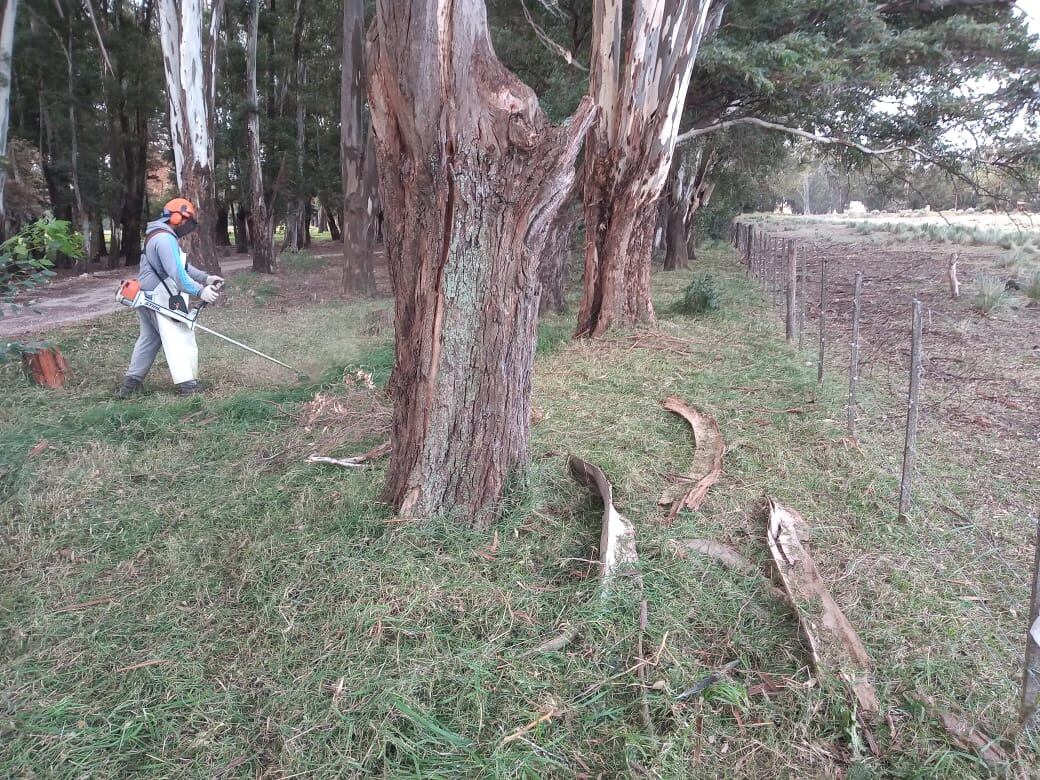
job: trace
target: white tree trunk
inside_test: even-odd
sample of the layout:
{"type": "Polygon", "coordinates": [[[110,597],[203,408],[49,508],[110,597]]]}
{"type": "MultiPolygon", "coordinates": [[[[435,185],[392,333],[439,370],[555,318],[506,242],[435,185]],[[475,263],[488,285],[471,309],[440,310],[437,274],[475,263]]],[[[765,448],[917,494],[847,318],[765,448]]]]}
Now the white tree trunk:
{"type": "MultiPolygon", "coordinates": [[[[18,0],[7,0],[0,26],[0,158],[6,158],[9,120],[9,109],[12,73],[12,59],[14,39],[14,31],[18,0]]],[[[6,234],[6,210],[4,202],[4,193],[6,178],[6,159],[0,165],[0,237],[6,234]]]]}
{"type": "MultiPolygon", "coordinates": [[[[204,10],[202,0],[159,0],[159,28],[170,113],[171,133],[178,187],[182,195],[192,201],[197,208],[199,227],[189,238],[189,255],[194,264],[211,271],[219,270],[214,241],[215,212],[213,166],[213,147],[211,139],[212,86],[208,83],[213,77],[217,41],[204,39],[204,10]],[[205,67],[207,51],[212,59],[210,68],[205,67]]],[[[219,17],[222,12],[223,0],[217,0],[213,6],[214,19],[210,29],[211,34],[219,33],[219,17]]]]}
{"type": "Polygon", "coordinates": [[[627,323],[654,319],[649,293],[651,230],[643,216],[660,197],[669,172],[692,71],[702,41],[718,29],[727,0],[635,0],[632,4],[630,28],[622,54],[623,0],[594,0],[590,92],[599,109],[598,119],[587,141],[584,204],[587,238],[584,283],[577,333],[599,336],[617,321],[627,323]]]}

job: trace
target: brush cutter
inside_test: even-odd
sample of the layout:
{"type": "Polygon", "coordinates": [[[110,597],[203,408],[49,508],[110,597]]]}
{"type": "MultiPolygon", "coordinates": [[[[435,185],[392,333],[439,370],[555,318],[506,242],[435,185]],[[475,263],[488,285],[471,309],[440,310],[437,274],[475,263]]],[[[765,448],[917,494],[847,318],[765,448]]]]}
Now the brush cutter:
{"type": "Polygon", "coordinates": [[[205,303],[201,302],[189,312],[163,306],[155,300],[153,294],[142,290],[137,280],[122,280],[115,297],[117,302],[130,308],[147,308],[169,319],[183,324],[190,330],[201,330],[260,357],[284,367],[302,377],[303,373],[294,367],[231,338],[197,323],[197,318],[205,303]]]}

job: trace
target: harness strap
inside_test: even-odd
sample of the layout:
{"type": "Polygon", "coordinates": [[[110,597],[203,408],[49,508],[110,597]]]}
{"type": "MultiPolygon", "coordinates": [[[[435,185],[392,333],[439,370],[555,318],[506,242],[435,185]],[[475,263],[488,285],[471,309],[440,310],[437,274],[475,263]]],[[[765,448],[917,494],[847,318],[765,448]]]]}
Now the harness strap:
{"type": "Polygon", "coordinates": [[[152,271],[160,280],[160,282],[172,300],[176,294],[167,286],[166,281],[169,277],[162,268],[157,269],[147,255],[147,249],[153,238],[161,234],[172,235],[176,240],[176,235],[170,231],[162,228],[158,228],[146,234],[144,246],[142,250],[142,257],[152,271]]]}

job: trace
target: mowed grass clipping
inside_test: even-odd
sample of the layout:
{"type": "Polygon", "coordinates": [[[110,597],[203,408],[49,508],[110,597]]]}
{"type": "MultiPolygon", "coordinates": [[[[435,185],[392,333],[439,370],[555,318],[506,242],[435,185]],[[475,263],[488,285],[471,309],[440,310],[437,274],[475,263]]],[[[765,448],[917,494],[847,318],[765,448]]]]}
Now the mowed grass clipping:
{"type": "MultiPolygon", "coordinates": [[[[15,367],[0,368],[0,491],[0,631],[0,776],[65,777],[615,777],[647,773],[663,777],[980,776],[978,757],[959,751],[906,694],[923,691],[1002,737],[1012,729],[1027,578],[1027,547],[1006,544],[998,590],[991,560],[979,560],[971,534],[954,533],[929,501],[932,476],[944,473],[940,454],[928,461],[914,523],[897,523],[894,514],[895,472],[886,441],[854,449],[842,440],[840,386],[815,387],[815,368],[778,338],[776,320],[727,252],[702,251],[697,264],[716,280],[720,310],[690,318],[670,314],[690,273],[658,274],[659,331],[570,343],[568,318],[551,319],[540,327],[531,467],[509,490],[499,523],[479,534],[445,520],[400,523],[378,499],[384,468],[349,472],[305,462],[308,443],[320,450],[321,432],[301,431],[292,416],[316,391],[336,393],[344,367],[363,367],[384,383],[393,359],[387,339],[360,336],[372,304],[207,312],[207,324],[280,357],[303,361],[309,383],[200,335],[208,396],[177,400],[158,365],[149,395],[123,404],[110,400],[135,335],[131,318],[111,318],[56,334],[76,376],[63,392],[27,388],[15,367]],[[871,757],[846,693],[835,683],[815,678],[791,614],[772,600],[757,578],[728,571],[711,560],[677,556],[671,541],[695,536],[731,544],[767,573],[770,569],[757,504],[765,493],[796,507],[814,527],[809,545],[823,574],[875,661],[877,686],[891,723],[873,727],[882,755],[871,757]],[[649,610],[649,702],[657,734],[643,731],[633,662],[638,597],[629,583],[601,599],[594,562],[601,510],[565,473],[569,453],[601,465],[614,483],[618,508],[635,523],[649,610]],[[694,450],[687,425],[659,407],[673,393],[717,417],[728,445],[724,476],[701,509],[664,526],[660,490],[688,467],[694,450]],[[685,704],[674,697],[731,660],[739,665],[725,682],[685,704]],[[532,655],[527,651],[577,623],[581,634],[561,651],[532,655]]],[[[374,442],[339,443],[339,454],[358,452],[374,442]]],[[[1022,766],[1037,758],[1035,745],[1020,746],[1022,766]]]]}

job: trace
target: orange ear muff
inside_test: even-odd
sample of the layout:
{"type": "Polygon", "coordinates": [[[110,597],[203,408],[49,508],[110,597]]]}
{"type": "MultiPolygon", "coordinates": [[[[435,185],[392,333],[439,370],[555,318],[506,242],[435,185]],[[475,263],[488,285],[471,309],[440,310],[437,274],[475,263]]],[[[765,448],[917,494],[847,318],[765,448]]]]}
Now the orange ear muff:
{"type": "Polygon", "coordinates": [[[164,215],[168,219],[168,223],[174,227],[183,224],[186,220],[194,218],[194,208],[190,202],[183,198],[175,198],[166,204],[164,208],[164,215]]]}

